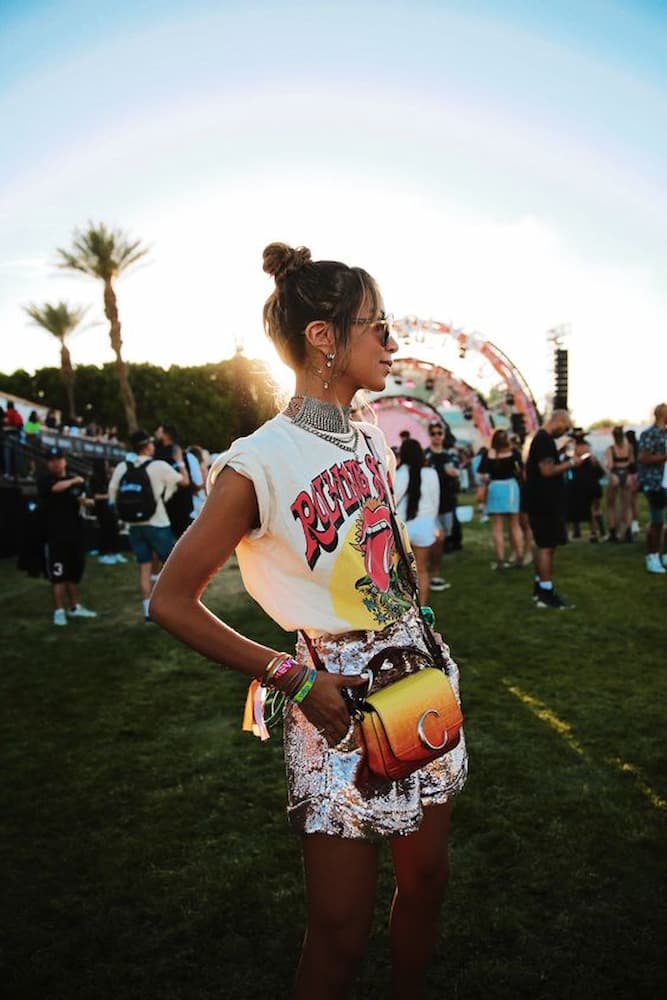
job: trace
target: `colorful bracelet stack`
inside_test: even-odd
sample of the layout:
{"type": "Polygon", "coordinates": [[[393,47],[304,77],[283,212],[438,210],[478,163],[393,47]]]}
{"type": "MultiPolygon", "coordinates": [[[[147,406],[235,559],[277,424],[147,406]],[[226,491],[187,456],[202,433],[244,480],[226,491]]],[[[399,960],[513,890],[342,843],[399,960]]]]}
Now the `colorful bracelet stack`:
{"type": "Polygon", "coordinates": [[[265,688],[275,688],[277,680],[298,664],[288,653],[279,653],[270,660],[260,679],[261,686],[265,688]]]}
{"type": "Polygon", "coordinates": [[[259,683],[262,688],[274,688],[282,691],[287,698],[299,704],[303,701],[313,687],[317,673],[316,669],[298,665],[297,661],[287,653],[279,653],[270,660],[261,677],[259,683]],[[287,682],[285,686],[278,687],[277,681],[291,672],[296,667],[294,674],[286,678],[287,682]]]}

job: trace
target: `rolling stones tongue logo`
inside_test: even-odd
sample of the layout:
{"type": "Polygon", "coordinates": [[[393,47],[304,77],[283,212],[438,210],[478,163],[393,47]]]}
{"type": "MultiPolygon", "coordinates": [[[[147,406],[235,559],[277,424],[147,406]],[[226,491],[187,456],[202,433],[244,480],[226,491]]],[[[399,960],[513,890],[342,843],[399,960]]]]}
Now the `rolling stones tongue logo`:
{"type": "Polygon", "coordinates": [[[394,541],[388,507],[384,501],[370,500],[364,506],[357,522],[357,532],[356,547],[363,553],[366,572],[369,578],[381,592],[388,592],[390,584],[390,574],[394,549],[394,541]]]}

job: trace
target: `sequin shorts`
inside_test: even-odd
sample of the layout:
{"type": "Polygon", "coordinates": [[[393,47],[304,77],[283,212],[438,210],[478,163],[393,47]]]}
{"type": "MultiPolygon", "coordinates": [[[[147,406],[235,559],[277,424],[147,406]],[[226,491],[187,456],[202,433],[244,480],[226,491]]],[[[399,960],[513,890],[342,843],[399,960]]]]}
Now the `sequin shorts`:
{"type": "MultiPolygon", "coordinates": [[[[321,833],[350,839],[373,840],[414,833],[419,828],[425,807],[444,803],[463,788],[467,775],[467,755],[464,735],[454,750],[403,779],[393,782],[368,771],[357,723],[352,721],[345,737],[332,748],[294,703],[287,703],[284,724],[284,741],[288,791],[288,817],[292,828],[300,834],[321,833]]],[[[416,612],[380,631],[358,631],[337,635],[322,635],[312,640],[326,668],[332,673],[350,675],[361,673],[366,663],[383,646],[411,646],[426,650],[420,622],[416,612]]],[[[418,669],[418,659],[407,653],[397,664],[386,662],[375,677],[372,690],[376,690],[418,669]]],[[[450,683],[459,698],[459,671],[442,639],[438,636],[448,667],[450,683]]],[[[311,663],[304,640],[299,636],[296,655],[299,662],[311,663]]]]}

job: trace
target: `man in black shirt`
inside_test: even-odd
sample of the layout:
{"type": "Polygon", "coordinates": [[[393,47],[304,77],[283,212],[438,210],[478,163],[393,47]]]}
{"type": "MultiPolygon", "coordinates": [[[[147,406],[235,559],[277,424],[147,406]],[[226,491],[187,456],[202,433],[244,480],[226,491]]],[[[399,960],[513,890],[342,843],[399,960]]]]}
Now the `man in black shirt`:
{"type": "Polygon", "coordinates": [[[177,489],[170,499],[165,505],[172,530],[176,539],[180,538],[191,523],[193,507],[190,472],[186,456],[178,440],[178,436],[175,426],[168,424],[160,424],[156,430],[154,458],[165,461],[186,477],[186,487],[177,489]]]}
{"type": "Polygon", "coordinates": [[[555,441],[571,428],[571,419],[567,410],[555,410],[542,429],[536,433],[531,444],[526,465],[525,503],[535,541],[535,566],[536,574],[533,595],[538,607],[560,609],[568,607],[567,603],[553,588],[553,563],[555,548],[567,543],[566,520],[566,501],[564,473],[580,465],[586,458],[576,455],[561,462],[555,441]]]}
{"type": "Polygon", "coordinates": [[[83,574],[85,561],[84,529],[80,514],[81,504],[86,502],[84,480],[80,475],[68,476],[66,472],[66,460],[62,451],[56,447],[51,447],[47,456],[47,474],[39,479],[37,486],[43,513],[46,544],[46,564],[48,576],[51,583],[54,603],[53,624],[66,627],[68,618],[96,618],[96,613],[83,606],[79,599],[79,584],[83,574]]]}

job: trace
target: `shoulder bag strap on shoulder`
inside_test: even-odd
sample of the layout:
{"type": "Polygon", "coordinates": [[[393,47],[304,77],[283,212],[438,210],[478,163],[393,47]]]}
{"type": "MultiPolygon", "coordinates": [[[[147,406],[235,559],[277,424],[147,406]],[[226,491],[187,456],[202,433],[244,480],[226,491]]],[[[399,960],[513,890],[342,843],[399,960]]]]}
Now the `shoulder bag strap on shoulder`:
{"type": "MultiPolygon", "coordinates": [[[[419,597],[418,582],[405,548],[402,535],[390,500],[388,505],[392,530],[399,557],[406,571],[416,609],[417,609],[426,644],[437,666],[446,673],[446,664],[439,645],[435,638],[422,610],[419,597]]],[[[388,497],[392,496],[384,471],[379,458],[368,435],[362,431],[370,453],[376,460],[382,476],[388,497]]]]}

